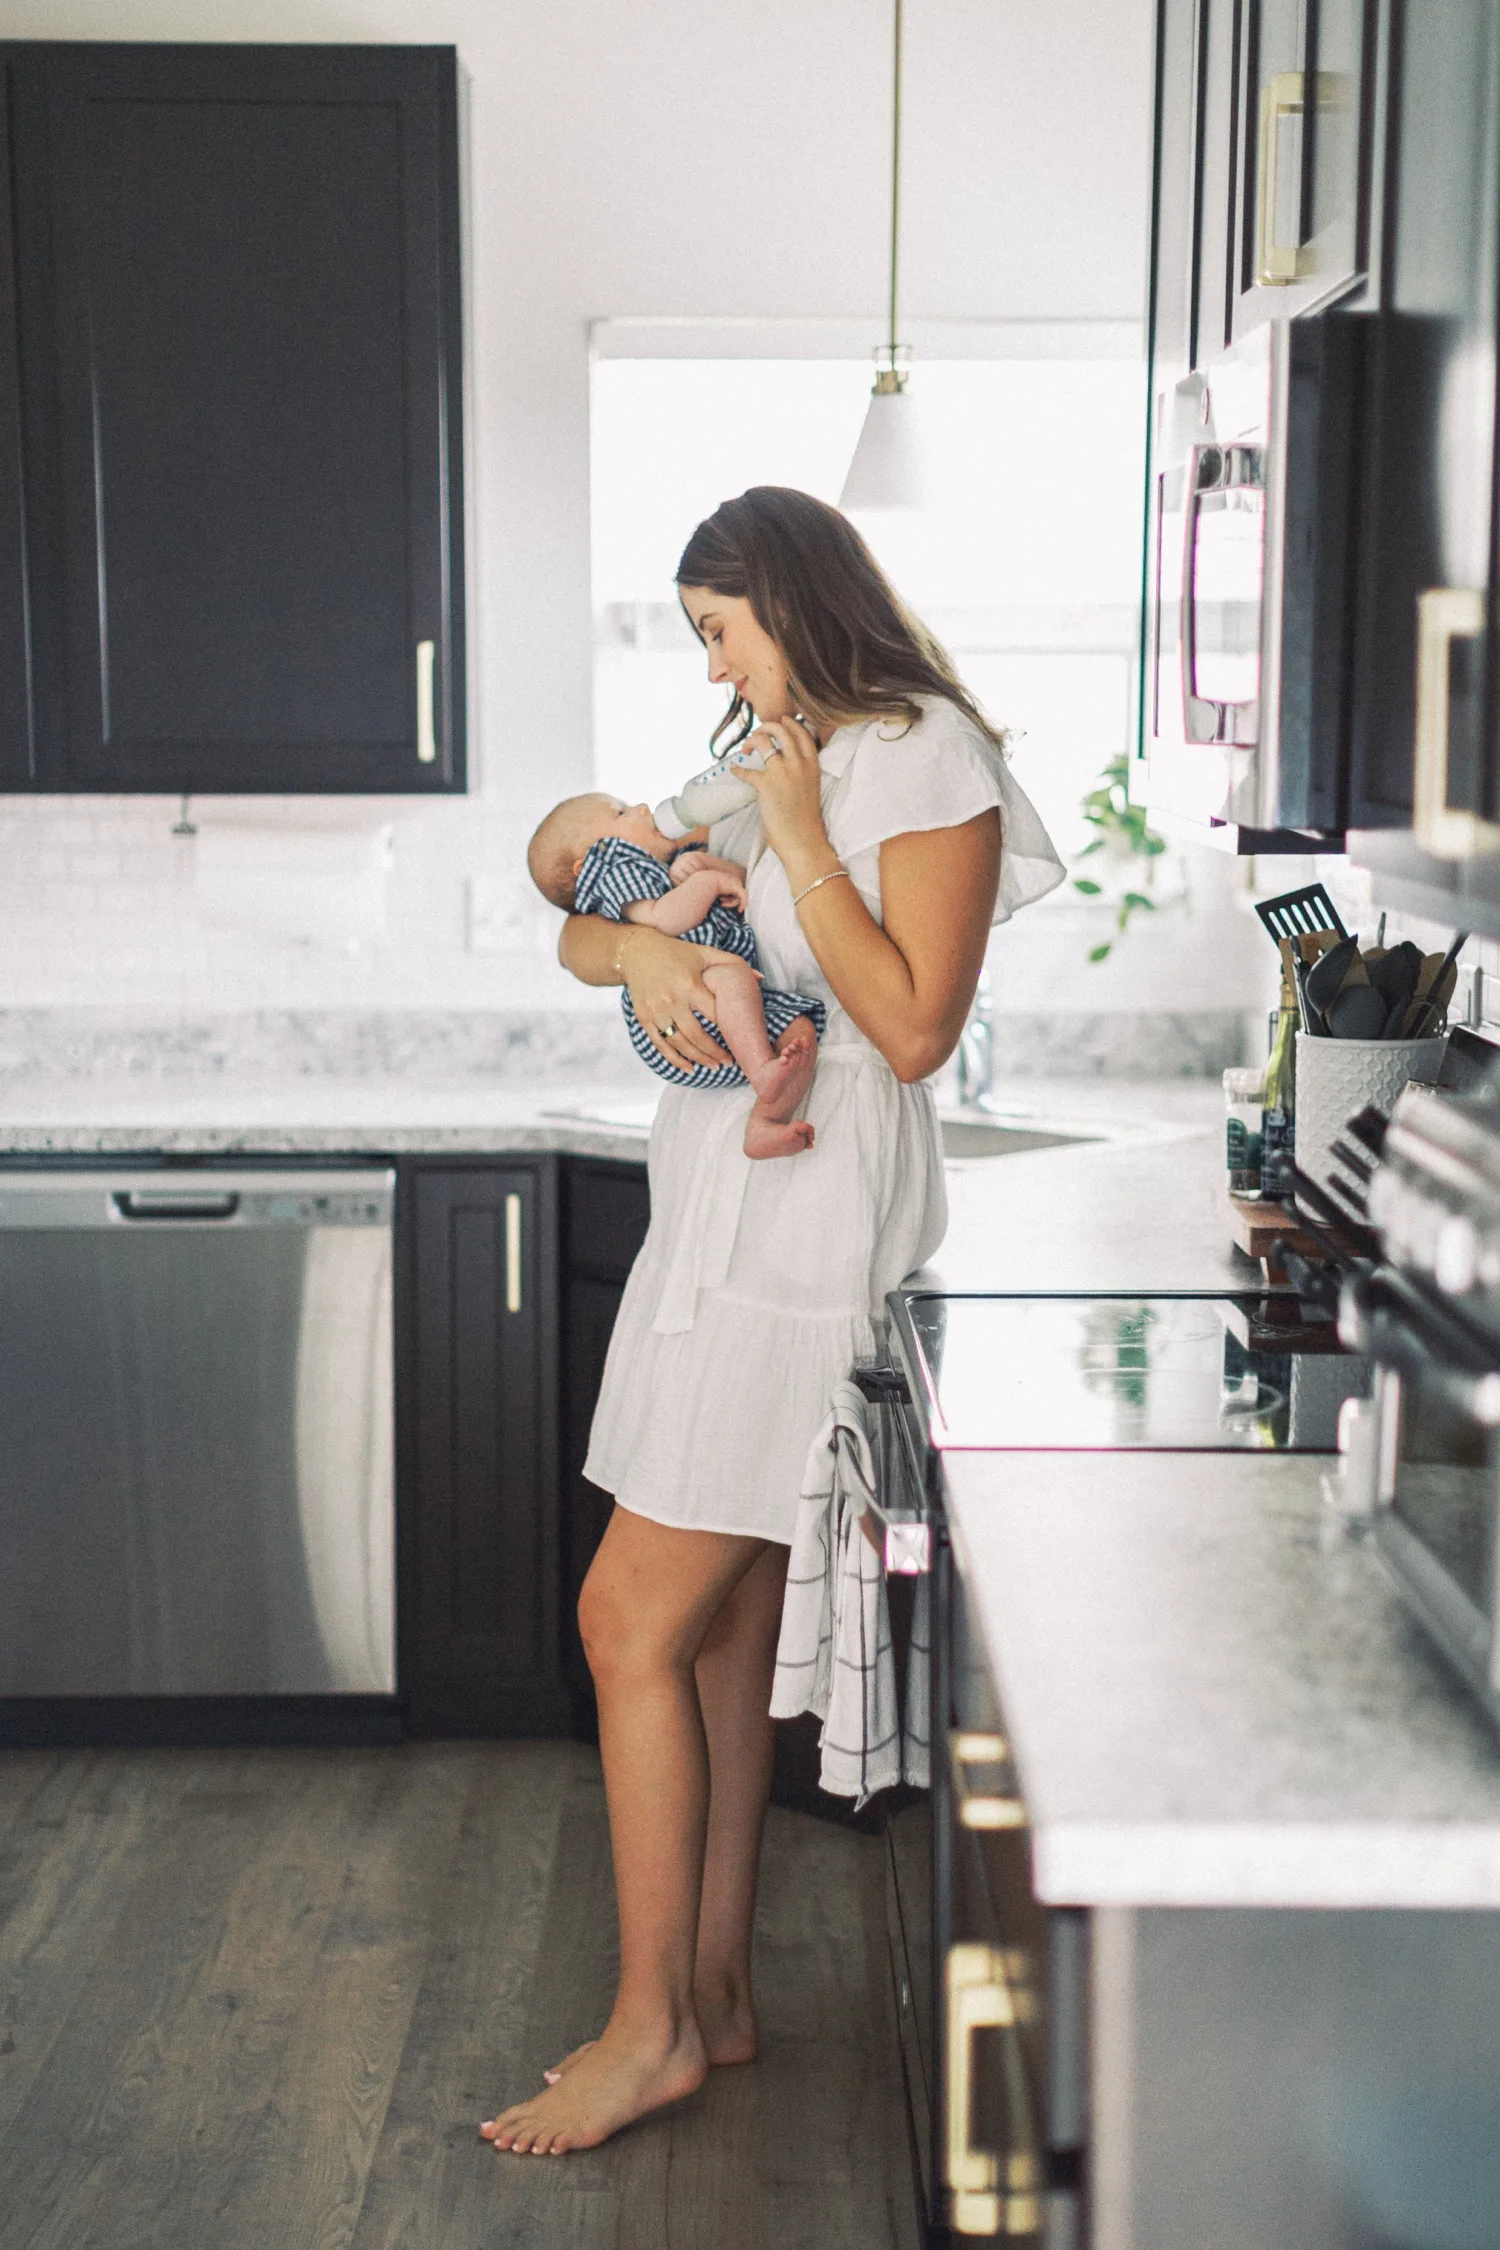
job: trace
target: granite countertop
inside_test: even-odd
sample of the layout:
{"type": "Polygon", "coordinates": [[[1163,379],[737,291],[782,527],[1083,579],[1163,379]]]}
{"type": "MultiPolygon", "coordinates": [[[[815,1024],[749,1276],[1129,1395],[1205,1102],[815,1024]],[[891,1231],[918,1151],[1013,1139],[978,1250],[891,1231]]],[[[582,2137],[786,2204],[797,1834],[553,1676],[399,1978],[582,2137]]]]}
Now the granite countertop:
{"type": "Polygon", "coordinates": [[[597,1088],[508,1080],[377,1077],[361,1079],[315,1076],[201,1075],[36,1080],[0,1086],[0,1155],[286,1155],[478,1154],[549,1150],[643,1162],[654,1100],[616,1086],[597,1088]]]}
{"type": "Polygon", "coordinates": [[[1031,1815],[1038,1892],[1056,1904],[1500,1908],[1500,1745],[1404,1609],[1370,1546],[1322,1494],[1331,1462],[1306,1455],[950,1455],[944,1462],[953,1535],[1001,1701],[1031,1815]]]}

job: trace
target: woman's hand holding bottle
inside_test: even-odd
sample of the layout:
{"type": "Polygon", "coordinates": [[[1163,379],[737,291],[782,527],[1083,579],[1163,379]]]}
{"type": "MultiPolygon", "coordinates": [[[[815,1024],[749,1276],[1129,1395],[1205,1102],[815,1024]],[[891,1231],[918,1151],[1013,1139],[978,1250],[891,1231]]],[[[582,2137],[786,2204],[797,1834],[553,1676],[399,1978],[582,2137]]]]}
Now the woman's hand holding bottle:
{"type": "Polygon", "coordinates": [[[802,721],[788,716],[765,723],[748,738],[743,749],[759,751],[766,761],[762,770],[745,769],[745,777],[755,789],[768,846],[781,861],[794,892],[839,864],[827,835],[821,808],[821,774],[818,739],[802,721]]]}

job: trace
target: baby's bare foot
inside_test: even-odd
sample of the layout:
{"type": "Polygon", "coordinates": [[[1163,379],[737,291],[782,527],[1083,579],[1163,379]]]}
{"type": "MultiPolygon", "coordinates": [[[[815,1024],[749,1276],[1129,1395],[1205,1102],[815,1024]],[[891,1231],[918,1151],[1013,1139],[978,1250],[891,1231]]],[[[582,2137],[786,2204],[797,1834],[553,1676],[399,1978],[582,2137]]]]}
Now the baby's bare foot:
{"type": "Polygon", "coordinates": [[[811,1148],[815,1138],[813,1125],[805,1120],[778,1122],[766,1117],[757,1103],[747,1119],[743,1143],[744,1153],[752,1159],[764,1159],[795,1155],[811,1148]]]}
{"type": "Polygon", "coordinates": [[[607,2028],[601,2039],[570,2059],[570,2066],[546,2092],[513,2106],[480,2126],[480,2134],[496,2147],[522,2154],[560,2154],[597,2145],[633,2121],[698,2089],[707,2073],[707,2057],[696,2024],[689,2022],[671,2044],[636,2042],[626,2031],[607,2028]]]}
{"type": "Polygon", "coordinates": [[[758,1107],[772,1122],[783,1123],[791,1120],[807,1091],[816,1069],[816,1042],[811,1023],[800,1017],[782,1037],[773,1056],[752,1078],[758,1107]]]}

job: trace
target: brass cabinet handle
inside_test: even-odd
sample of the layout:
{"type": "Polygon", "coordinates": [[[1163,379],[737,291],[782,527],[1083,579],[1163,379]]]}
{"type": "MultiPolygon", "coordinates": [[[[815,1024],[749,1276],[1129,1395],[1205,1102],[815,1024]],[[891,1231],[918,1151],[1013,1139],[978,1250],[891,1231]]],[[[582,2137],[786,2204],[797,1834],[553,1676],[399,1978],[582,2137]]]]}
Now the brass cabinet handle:
{"type": "Polygon", "coordinates": [[[435,686],[435,642],[429,638],[416,643],[416,689],[417,755],[420,762],[434,762],[437,754],[434,698],[435,686]]]}
{"type": "Polygon", "coordinates": [[[505,1198],[506,1309],[508,1313],[519,1313],[522,1308],[522,1202],[519,1193],[508,1193],[505,1198]]]}
{"type": "Polygon", "coordinates": [[[1500,826],[1471,811],[1448,805],[1450,707],[1449,660],[1454,639],[1478,637],[1485,627],[1485,597],[1478,589],[1446,587],[1426,590],[1418,595],[1413,833],[1417,844],[1437,858],[1459,862],[1500,850],[1500,826]]]}
{"type": "Polygon", "coordinates": [[[1299,245],[1279,245],[1276,239],[1279,131],[1282,118],[1302,115],[1304,90],[1303,73],[1295,71],[1271,74],[1262,86],[1258,141],[1255,267],[1256,282],[1261,286],[1283,286],[1300,278],[1299,245]]]}
{"type": "Polygon", "coordinates": [[[950,2223],[956,2234],[1015,2237],[1037,2234],[1041,2224],[1041,2167],[1035,2148],[1029,2144],[1029,2121],[1023,2101],[1008,2103],[1011,2147],[1004,2155],[972,2145],[973,2035],[982,2028],[997,2028],[1015,2039],[1017,2017],[1000,1950],[985,1944],[965,1943],[950,1946],[946,1966],[948,2041],[947,2072],[947,2177],[950,2223]]]}
{"type": "Polygon", "coordinates": [[[1027,1815],[1023,1800],[1016,1794],[982,1794],[970,1789],[966,1770],[967,1766],[1008,1764],[1011,1755],[1008,1741],[998,1733],[959,1732],[950,1735],[950,1757],[955,1801],[960,1825],[970,1830],[987,1831],[1012,1830],[1026,1826],[1027,1815]]]}

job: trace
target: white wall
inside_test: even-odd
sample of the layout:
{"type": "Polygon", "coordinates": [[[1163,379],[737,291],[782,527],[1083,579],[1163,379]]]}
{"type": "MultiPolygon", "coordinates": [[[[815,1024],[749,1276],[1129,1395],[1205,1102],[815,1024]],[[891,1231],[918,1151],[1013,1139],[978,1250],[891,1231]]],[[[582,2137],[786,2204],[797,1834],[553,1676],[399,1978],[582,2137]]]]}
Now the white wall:
{"type": "MultiPolygon", "coordinates": [[[[473,795],[457,803],[382,806],[397,824],[390,938],[356,957],[201,927],[193,905],[188,846],[167,833],[176,808],[158,800],[97,799],[0,802],[0,1005],[126,1003],[190,1010],[268,1006],[486,1006],[588,998],[536,954],[506,960],[465,950],[464,887],[468,876],[516,877],[523,837],[545,804],[590,773],[587,324],[606,315],[868,317],[873,343],[882,311],[887,227],[890,10],[885,0],[268,0],[0,0],[0,37],[453,42],[470,80],[471,577],[474,608],[473,795]]],[[[1138,319],[1143,303],[1150,95],[1150,0],[907,0],[904,298],[913,319],[1138,319]]]]}

